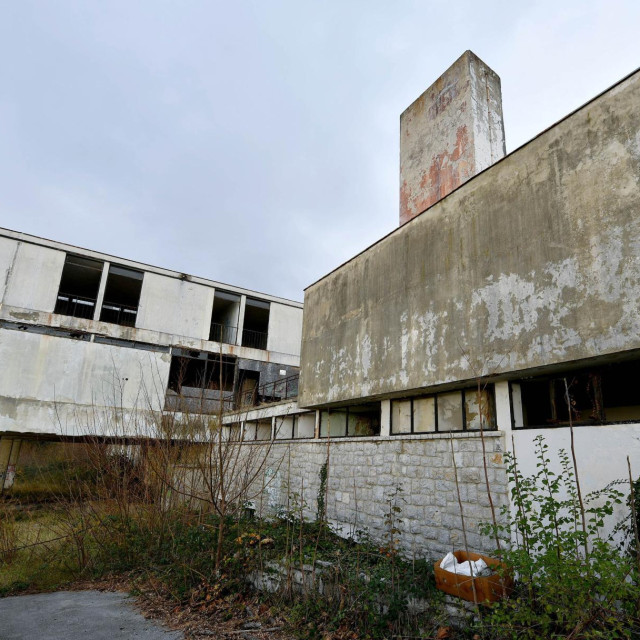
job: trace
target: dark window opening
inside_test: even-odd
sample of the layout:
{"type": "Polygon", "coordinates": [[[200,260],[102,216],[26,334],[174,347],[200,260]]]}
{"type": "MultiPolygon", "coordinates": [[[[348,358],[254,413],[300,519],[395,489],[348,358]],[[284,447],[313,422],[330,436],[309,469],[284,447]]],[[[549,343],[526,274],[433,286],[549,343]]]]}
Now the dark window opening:
{"type": "Polygon", "coordinates": [[[519,389],[522,409],[522,424],[518,424],[518,419],[513,424],[517,427],[584,425],[595,425],[608,423],[640,421],[640,388],[638,382],[640,378],[640,361],[629,361],[592,368],[568,372],[561,376],[542,376],[538,378],[520,381],[512,384],[512,397],[514,388],[519,389]]]}
{"type": "Polygon", "coordinates": [[[320,416],[320,437],[357,437],[376,436],[380,434],[380,403],[367,404],[329,410],[322,410],[320,416]]]}
{"type": "Polygon", "coordinates": [[[136,320],[143,277],[144,273],[111,264],[109,269],[102,306],[100,318],[101,321],[126,326],[134,327],[136,320]]]}
{"type": "Polygon", "coordinates": [[[236,344],[237,340],[237,336],[240,307],[240,296],[232,293],[215,290],[212,316],[210,330],[209,340],[230,344],[236,344]]]}
{"type": "Polygon", "coordinates": [[[267,349],[267,343],[270,306],[269,302],[248,298],[246,300],[242,338],[242,346],[260,349],[267,349]]]}
{"type": "Polygon", "coordinates": [[[235,357],[201,352],[175,350],[179,353],[173,356],[170,367],[168,389],[166,399],[166,409],[195,413],[215,413],[221,410],[228,410],[233,409],[235,404],[233,395],[236,363],[235,357]]]}
{"type": "Polygon", "coordinates": [[[78,256],[67,255],[64,265],[54,313],[93,320],[103,268],[103,262],[78,256]]]}

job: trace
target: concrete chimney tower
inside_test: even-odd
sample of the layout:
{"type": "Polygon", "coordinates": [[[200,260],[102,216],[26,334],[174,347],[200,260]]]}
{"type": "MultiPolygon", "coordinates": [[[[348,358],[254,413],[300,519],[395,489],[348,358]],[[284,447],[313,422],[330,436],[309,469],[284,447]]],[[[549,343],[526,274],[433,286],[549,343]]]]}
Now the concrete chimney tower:
{"type": "Polygon", "coordinates": [[[466,51],[446,72],[403,112],[400,118],[400,225],[406,223],[481,171],[494,163],[505,155],[505,146],[500,77],[470,51],[466,51]]]}

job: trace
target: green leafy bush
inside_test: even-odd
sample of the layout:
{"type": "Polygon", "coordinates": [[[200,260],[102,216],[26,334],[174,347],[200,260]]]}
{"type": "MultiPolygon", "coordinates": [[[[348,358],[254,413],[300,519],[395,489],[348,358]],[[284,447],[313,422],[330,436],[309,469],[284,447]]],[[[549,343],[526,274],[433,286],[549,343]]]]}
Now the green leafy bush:
{"type": "Polygon", "coordinates": [[[483,526],[486,535],[497,532],[503,540],[502,558],[517,577],[517,586],[511,597],[494,605],[481,622],[482,631],[494,638],[630,638],[638,631],[639,576],[636,561],[602,535],[606,520],[612,516],[614,505],[622,503],[623,495],[617,488],[620,482],[611,483],[603,489],[581,497],[570,457],[561,449],[559,456],[562,471],[559,475],[552,470],[547,445],[541,435],[535,439],[537,470],[532,476],[522,476],[515,457],[505,454],[513,509],[503,508],[501,524],[483,526]]]}

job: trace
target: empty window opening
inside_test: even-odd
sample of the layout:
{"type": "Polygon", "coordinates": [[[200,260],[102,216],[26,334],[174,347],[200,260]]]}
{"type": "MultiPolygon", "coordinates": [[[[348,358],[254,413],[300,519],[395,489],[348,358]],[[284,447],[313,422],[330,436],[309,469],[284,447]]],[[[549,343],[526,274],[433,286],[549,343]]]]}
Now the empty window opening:
{"type": "Polygon", "coordinates": [[[519,411],[514,411],[514,427],[565,426],[571,423],[575,425],[594,425],[621,422],[640,422],[640,398],[637,381],[640,375],[640,361],[635,360],[568,372],[560,376],[544,376],[512,383],[512,399],[515,406],[521,407],[521,416],[519,411]]]}
{"type": "Polygon", "coordinates": [[[67,254],[63,268],[62,275],[54,313],[81,318],[93,319],[95,311],[97,299],[104,263],[96,260],[67,254]]]}
{"type": "Polygon", "coordinates": [[[371,403],[343,408],[321,411],[320,418],[320,437],[358,437],[375,436],[380,434],[380,403],[371,403]]]}
{"type": "Polygon", "coordinates": [[[184,412],[212,414],[221,410],[232,410],[235,404],[233,391],[235,375],[236,361],[234,357],[195,351],[188,351],[176,350],[178,353],[172,357],[166,401],[166,408],[184,412]]]}
{"type": "Polygon", "coordinates": [[[230,344],[236,344],[240,309],[240,296],[229,292],[215,290],[209,340],[230,344]]]}
{"type": "Polygon", "coordinates": [[[496,426],[493,387],[486,387],[482,389],[469,389],[419,397],[391,401],[391,434],[395,435],[440,432],[481,430],[495,430],[496,426]]]}
{"type": "Polygon", "coordinates": [[[144,273],[115,265],[110,265],[101,312],[100,319],[102,321],[131,327],[135,326],[143,278],[144,273]]]}
{"type": "Polygon", "coordinates": [[[270,307],[269,302],[248,298],[246,300],[242,338],[242,346],[260,349],[267,349],[267,343],[270,307]]]}

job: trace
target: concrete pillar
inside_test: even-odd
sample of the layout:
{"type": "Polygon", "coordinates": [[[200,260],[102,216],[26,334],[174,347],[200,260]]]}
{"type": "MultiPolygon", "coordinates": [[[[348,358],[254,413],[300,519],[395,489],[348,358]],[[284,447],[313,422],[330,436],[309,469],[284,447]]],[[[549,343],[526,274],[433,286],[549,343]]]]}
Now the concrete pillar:
{"type": "Polygon", "coordinates": [[[22,443],[20,438],[1,436],[0,439],[0,494],[3,490],[12,488],[15,477],[16,467],[22,443]]]}
{"type": "Polygon", "coordinates": [[[504,432],[509,440],[512,428],[511,398],[510,396],[509,383],[506,381],[496,382],[494,386],[495,399],[496,419],[497,429],[504,432]]]}
{"type": "Polygon", "coordinates": [[[238,317],[236,343],[239,347],[242,343],[242,338],[244,322],[245,311],[246,305],[246,296],[242,294],[240,301],[240,307],[238,317]]]}
{"type": "Polygon", "coordinates": [[[380,433],[381,436],[389,436],[390,432],[391,404],[391,400],[382,400],[381,403],[380,433]]]}
{"type": "Polygon", "coordinates": [[[100,318],[100,315],[103,302],[108,276],[110,266],[110,262],[104,262],[102,274],[97,297],[96,306],[94,311],[94,315],[93,319],[97,322],[100,318]]]}
{"type": "Polygon", "coordinates": [[[505,148],[500,77],[470,51],[466,51],[445,73],[402,113],[400,120],[400,225],[404,224],[447,195],[459,186],[504,156],[505,148]]]}

